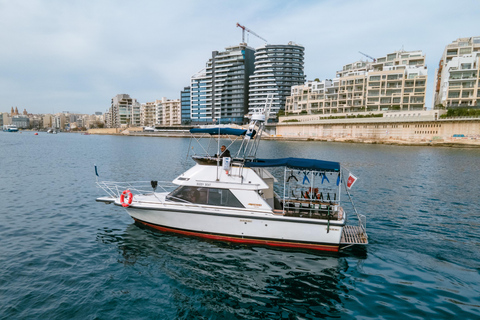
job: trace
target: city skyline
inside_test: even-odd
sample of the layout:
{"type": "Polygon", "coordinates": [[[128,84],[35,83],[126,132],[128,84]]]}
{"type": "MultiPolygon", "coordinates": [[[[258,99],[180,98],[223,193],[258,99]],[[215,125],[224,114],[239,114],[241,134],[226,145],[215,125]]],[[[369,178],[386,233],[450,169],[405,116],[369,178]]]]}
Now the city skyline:
{"type": "MultiPolygon", "coordinates": [[[[480,4],[475,1],[457,1],[452,8],[447,1],[407,1],[387,5],[382,1],[347,1],[340,3],[334,1],[308,2],[272,1],[231,3],[223,1],[211,1],[207,3],[184,1],[168,4],[147,1],[118,4],[114,1],[100,1],[85,6],[84,2],[32,1],[19,2],[0,1],[0,40],[4,45],[0,53],[0,112],[9,112],[12,106],[33,113],[56,113],[66,109],[76,113],[92,114],[96,111],[104,112],[109,108],[111,97],[124,92],[143,103],[164,97],[175,99],[180,98],[180,91],[190,83],[190,77],[205,67],[205,62],[212,52],[241,42],[242,30],[235,25],[239,22],[268,40],[268,44],[284,44],[293,41],[305,47],[305,73],[308,80],[333,78],[343,65],[364,59],[359,50],[376,58],[397,50],[421,50],[425,53],[428,72],[426,107],[432,108],[434,75],[445,46],[458,38],[476,36],[476,18],[480,12],[480,4]]],[[[246,35],[249,46],[257,48],[265,43],[254,35],[246,35]]]]}

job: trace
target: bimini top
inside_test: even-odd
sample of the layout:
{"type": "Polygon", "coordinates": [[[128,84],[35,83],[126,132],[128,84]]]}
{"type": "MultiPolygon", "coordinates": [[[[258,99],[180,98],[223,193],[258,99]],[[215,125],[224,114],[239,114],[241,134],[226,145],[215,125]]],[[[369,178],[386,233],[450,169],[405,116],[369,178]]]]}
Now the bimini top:
{"type": "Polygon", "coordinates": [[[246,133],[249,131],[245,129],[237,129],[225,127],[219,127],[221,128],[216,127],[218,128],[194,128],[190,129],[190,133],[206,133],[212,135],[232,135],[239,136],[247,134],[251,136],[252,137],[252,139],[255,134],[255,130],[251,133],[246,133]]]}
{"type": "Polygon", "coordinates": [[[298,169],[304,169],[321,171],[334,172],[340,172],[340,163],[336,162],[326,161],[313,159],[295,158],[282,158],[280,159],[256,159],[251,161],[245,162],[245,166],[250,167],[271,167],[284,166],[289,168],[298,169]]]}

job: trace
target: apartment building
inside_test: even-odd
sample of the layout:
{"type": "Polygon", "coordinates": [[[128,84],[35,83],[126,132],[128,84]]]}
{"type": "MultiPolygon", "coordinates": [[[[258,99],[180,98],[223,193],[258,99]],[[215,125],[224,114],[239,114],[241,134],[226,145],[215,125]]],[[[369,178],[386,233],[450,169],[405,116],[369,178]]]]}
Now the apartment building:
{"type": "Polygon", "coordinates": [[[427,75],[427,69],[425,65],[425,55],[420,51],[413,51],[407,52],[402,50],[387,55],[370,62],[360,61],[343,66],[342,70],[337,71],[336,78],[322,81],[310,81],[303,85],[291,87],[291,96],[286,99],[286,112],[295,114],[304,113],[313,113],[328,114],[358,112],[368,112],[394,110],[408,111],[413,110],[425,110],[425,102],[427,75]]]}
{"type": "Polygon", "coordinates": [[[249,112],[251,113],[254,108],[262,107],[265,103],[268,94],[273,94],[273,102],[271,111],[271,115],[275,117],[279,110],[285,109],[285,105],[286,99],[290,94],[292,86],[300,85],[305,82],[304,65],[304,47],[290,42],[286,45],[265,45],[256,49],[255,54],[255,67],[254,74],[250,77],[249,90],[249,112]]]}
{"type": "Polygon", "coordinates": [[[467,38],[460,38],[447,45],[444,50],[442,57],[436,70],[434,98],[433,99],[435,108],[480,107],[480,36],[467,38]]]}
{"type": "Polygon", "coordinates": [[[141,125],[141,118],[140,113],[141,106],[136,99],[131,98],[128,94],[117,94],[111,101],[111,106],[106,115],[107,125],[110,128],[122,128],[141,125]]]}
{"type": "Polygon", "coordinates": [[[156,108],[156,124],[163,126],[181,125],[181,108],[180,99],[171,100],[164,97],[160,100],[155,100],[156,108]]]}
{"type": "Polygon", "coordinates": [[[12,125],[18,126],[17,127],[17,128],[22,129],[26,129],[30,128],[30,120],[28,116],[24,115],[16,115],[12,116],[12,125]]]}
{"type": "Polygon", "coordinates": [[[52,127],[56,129],[63,130],[65,129],[65,125],[67,124],[67,120],[65,114],[63,113],[58,113],[54,115],[52,121],[52,127]]]}
{"type": "Polygon", "coordinates": [[[141,104],[141,112],[140,110],[141,117],[140,115],[141,121],[141,126],[147,126],[151,127],[155,125],[156,121],[157,106],[156,102],[148,102],[141,104]]]}
{"type": "Polygon", "coordinates": [[[43,128],[51,128],[52,126],[52,115],[48,114],[44,114],[42,117],[43,128]]]}

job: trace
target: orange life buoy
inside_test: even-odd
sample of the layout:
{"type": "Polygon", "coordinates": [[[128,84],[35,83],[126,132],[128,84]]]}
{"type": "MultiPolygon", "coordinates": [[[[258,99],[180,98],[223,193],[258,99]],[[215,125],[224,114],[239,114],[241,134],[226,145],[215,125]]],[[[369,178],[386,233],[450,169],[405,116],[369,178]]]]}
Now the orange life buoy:
{"type": "Polygon", "coordinates": [[[126,189],[128,190],[124,190],[120,197],[120,202],[123,207],[127,207],[131,205],[133,198],[133,196],[130,190],[126,189]],[[127,198],[125,202],[125,199],[125,195],[127,195],[127,198]]]}

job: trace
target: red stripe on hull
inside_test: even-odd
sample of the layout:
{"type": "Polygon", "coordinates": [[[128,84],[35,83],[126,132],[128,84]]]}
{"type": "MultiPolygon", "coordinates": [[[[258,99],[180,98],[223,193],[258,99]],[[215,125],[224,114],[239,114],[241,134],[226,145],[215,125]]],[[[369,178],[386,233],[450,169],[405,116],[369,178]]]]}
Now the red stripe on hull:
{"type": "Polygon", "coordinates": [[[245,244],[256,245],[262,245],[286,248],[306,249],[324,251],[335,252],[339,252],[339,246],[333,245],[312,244],[306,243],[292,242],[273,240],[268,240],[245,238],[241,238],[230,236],[219,235],[195,232],[176,229],[161,226],[152,224],[137,219],[133,219],[138,223],[142,224],[150,228],[164,232],[168,232],[190,236],[204,238],[214,240],[245,244]]]}

